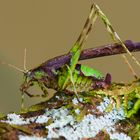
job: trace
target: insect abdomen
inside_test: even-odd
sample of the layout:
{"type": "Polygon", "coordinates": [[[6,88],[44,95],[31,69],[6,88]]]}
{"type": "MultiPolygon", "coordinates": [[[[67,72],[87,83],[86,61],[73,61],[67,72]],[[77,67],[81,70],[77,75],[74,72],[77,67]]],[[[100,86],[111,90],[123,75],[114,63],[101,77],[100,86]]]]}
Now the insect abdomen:
{"type": "Polygon", "coordinates": [[[93,86],[93,82],[91,77],[82,76],[75,74],[74,74],[73,78],[74,76],[74,86],[73,85],[71,81],[69,82],[67,86],[66,91],[71,93],[74,92],[74,87],[75,86],[77,92],[87,92],[93,89],[92,84],[93,86]]]}

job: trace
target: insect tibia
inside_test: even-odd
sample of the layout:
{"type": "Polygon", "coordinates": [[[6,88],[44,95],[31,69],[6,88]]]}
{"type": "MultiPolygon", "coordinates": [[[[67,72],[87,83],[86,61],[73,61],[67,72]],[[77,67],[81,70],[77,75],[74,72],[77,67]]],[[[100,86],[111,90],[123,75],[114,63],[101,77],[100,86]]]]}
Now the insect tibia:
{"type": "MultiPolygon", "coordinates": [[[[131,55],[131,53],[121,39],[114,29],[106,15],[105,15],[99,7],[98,5],[94,4],[94,7],[97,11],[98,15],[102,20],[105,25],[106,28],[114,42],[119,43],[117,44],[121,44],[121,45],[124,49],[130,56],[135,63],[140,67],[140,64],[134,56],[132,53],[131,55]]],[[[129,64],[129,67],[131,67],[132,71],[135,73],[132,66],[129,64]]],[[[127,59],[125,55],[122,55],[125,60],[127,59]]],[[[135,75],[134,77],[136,77],[135,75]]]]}
{"type": "Polygon", "coordinates": [[[79,46],[79,48],[80,50],[83,44],[87,39],[90,32],[92,28],[92,27],[94,24],[97,18],[97,12],[93,5],[91,7],[90,13],[84,25],[83,29],[80,34],[76,42],[76,44],[80,45],[79,46]]]}

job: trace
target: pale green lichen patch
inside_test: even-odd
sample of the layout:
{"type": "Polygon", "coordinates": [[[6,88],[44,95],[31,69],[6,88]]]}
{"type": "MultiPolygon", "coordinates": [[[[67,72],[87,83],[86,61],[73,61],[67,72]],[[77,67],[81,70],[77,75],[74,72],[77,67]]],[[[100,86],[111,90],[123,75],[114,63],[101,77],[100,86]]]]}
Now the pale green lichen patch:
{"type": "Polygon", "coordinates": [[[58,138],[62,136],[69,140],[76,140],[80,138],[90,138],[95,136],[102,130],[106,130],[109,135],[111,139],[130,140],[134,138],[137,139],[140,137],[140,121],[135,119],[135,125],[132,127],[128,127],[127,131],[122,131],[118,132],[115,127],[117,122],[121,120],[122,122],[129,118],[127,123],[131,123],[131,119],[139,114],[140,107],[139,100],[140,100],[139,96],[140,92],[139,81],[135,81],[130,84],[126,85],[122,84],[115,84],[117,83],[112,84],[110,88],[106,89],[99,90],[95,90],[90,92],[80,93],[78,99],[76,95],[70,95],[63,93],[58,92],[54,97],[49,100],[45,102],[40,103],[31,107],[24,112],[31,114],[35,111],[47,110],[41,115],[37,115],[36,117],[24,118],[19,115],[15,114],[11,114],[7,115],[7,120],[0,121],[1,126],[0,133],[6,133],[2,131],[9,131],[17,130],[25,134],[34,135],[32,132],[33,130],[26,127],[21,127],[24,125],[29,125],[33,123],[38,126],[38,124],[45,128],[42,136],[46,138],[58,138]],[[7,127],[6,122],[8,125],[7,127]]]}

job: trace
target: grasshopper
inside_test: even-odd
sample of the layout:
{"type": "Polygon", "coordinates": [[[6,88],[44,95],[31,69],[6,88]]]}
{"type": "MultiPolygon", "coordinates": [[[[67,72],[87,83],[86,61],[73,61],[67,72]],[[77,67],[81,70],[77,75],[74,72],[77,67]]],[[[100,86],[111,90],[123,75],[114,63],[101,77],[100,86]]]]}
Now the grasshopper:
{"type": "MultiPolygon", "coordinates": [[[[127,40],[129,41],[122,42],[120,38],[113,28],[105,14],[103,13],[99,7],[99,6],[94,3],[93,3],[90,10],[90,13],[86,21],[82,31],[79,36],[77,40],[67,54],[53,58],[30,70],[26,70],[26,61],[24,61],[24,70],[19,69],[14,66],[9,64],[9,66],[11,66],[23,72],[24,74],[24,81],[20,88],[23,96],[24,92],[26,94],[30,97],[36,97],[40,96],[45,97],[49,94],[48,93],[47,89],[50,88],[54,89],[57,91],[62,91],[69,94],[74,94],[78,95],[78,93],[91,91],[95,89],[108,88],[111,83],[111,76],[108,72],[104,78],[101,73],[96,70],[80,64],[78,64],[78,60],[80,60],[98,57],[103,56],[118,54],[127,52],[136,63],[140,66],[139,62],[136,59],[130,52],[131,51],[139,51],[140,49],[140,43],[132,43],[134,42],[127,40]],[[90,32],[91,32],[93,26],[98,16],[99,17],[100,17],[105,25],[106,28],[115,43],[115,44],[110,45],[103,47],[95,49],[92,49],[82,50],[83,45],[86,41],[90,32]],[[28,91],[29,88],[34,85],[38,85],[44,93],[42,95],[30,94],[28,91]]],[[[137,77],[135,73],[133,72],[135,76],[136,77],[137,77]]],[[[125,57],[124,54],[123,57],[125,57]]]]}

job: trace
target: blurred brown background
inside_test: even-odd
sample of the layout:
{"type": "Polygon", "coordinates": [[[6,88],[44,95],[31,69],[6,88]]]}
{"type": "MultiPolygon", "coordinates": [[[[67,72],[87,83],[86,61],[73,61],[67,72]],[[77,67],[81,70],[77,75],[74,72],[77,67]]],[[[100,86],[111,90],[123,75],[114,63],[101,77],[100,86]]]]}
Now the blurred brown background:
{"type": "MultiPolygon", "coordinates": [[[[92,0],[68,0],[70,1],[62,0],[11,0],[0,0],[0,60],[13,64],[23,69],[23,60],[24,48],[27,47],[27,65],[28,69],[33,68],[41,63],[46,60],[61,54],[67,53],[77,38],[89,13],[90,5],[91,7],[92,0]]],[[[96,2],[100,7],[106,14],[117,32],[123,40],[130,39],[134,41],[140,41],[139,35],[140,17],[140,7],[139,9],[140,1],[138,0],[133,1],[123,0],[96,0],[96,2]]],[[[22,73],[15,70],[4,65],[0,65],[0,112],[6,113],[10,111],[18,111],[20,107],[20,94],[19,87],[22,82],[22,73]]],[[[120,55],[118,56],[114,56],[95,59],[85,61],[81,62],[89,65],[105,74],[108,72],[112,73],[113,81],[128,81],[133,79],[128,69],[120,55]]],[[[111,43],[112,41],[109,36],[105,29],[103,24],[99,18],[95,25],[94,32],[92,32],[85,46],[87,48],[99,46],[105,44],[111,43]]],[[[26,105],[41,101],[41,99],[30,98],[26,97],[26,105]]],[[[140,57],[139,53],[135,53],[135,55],[140,62],[140,57]]],[[[133,64],[136,69],[137,73],[139,73],[140,69],[133,64]]],[[[39,92],[34,89],[32,92],[39,92]]]]}

